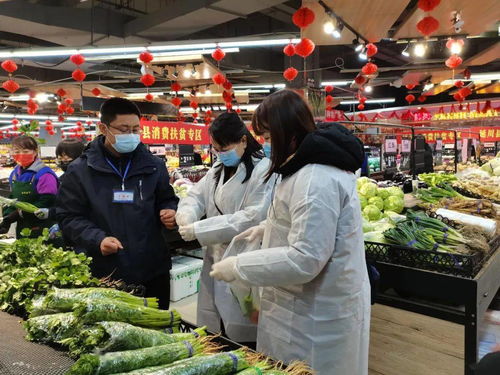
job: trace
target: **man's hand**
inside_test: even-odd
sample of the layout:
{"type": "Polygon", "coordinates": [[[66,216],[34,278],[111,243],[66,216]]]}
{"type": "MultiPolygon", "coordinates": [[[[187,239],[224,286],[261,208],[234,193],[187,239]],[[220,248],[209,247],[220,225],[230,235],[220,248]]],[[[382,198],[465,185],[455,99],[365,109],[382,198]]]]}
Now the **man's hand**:
{"type": "Polygon", "coordinates": [[[164,209],[160,211],[160,217],[161,221],[165,227],[169,229],[173,229],[177,226],[175,218],[176,212],[177,211],[170,209],[164,209]]]}
{"type": "Polygon", "coordinates": [[[123,250],[123,247],[121,243],[117,238],[113,237],[105,237],[102,241],[100,245],[100,249],[103,256],[108,256],[116,253],[120,250],[123,250]]]}

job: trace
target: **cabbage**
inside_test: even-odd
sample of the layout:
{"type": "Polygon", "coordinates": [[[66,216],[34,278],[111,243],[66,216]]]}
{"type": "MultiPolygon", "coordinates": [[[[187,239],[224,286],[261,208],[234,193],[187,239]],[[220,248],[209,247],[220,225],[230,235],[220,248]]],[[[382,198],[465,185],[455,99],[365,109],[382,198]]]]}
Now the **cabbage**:
{"type": "Polygon", "coordinates": [[[364,209],[368,203],[368,202],[367,198],[361,195],[358,195],[361,207],[361,209],[364,209]]]}
{"type": "Polygon", "coordinates": [[[493,175],[496,176],[500,176],[500,166],[496,167],[493,171],[493,175]]]}
{"type": "Polygon", "coordinates": [[[398,196],[402,198],[404,197],[404,195],[403,191],[399,187],[393,186],[388,188],[387,189],[387,190],[390,196],[398,196]]]}
{"type": "Polygon", "coordinates": [[[406,220],[406,216],[397,214],[396,212],[386,210],[384,213],[387,218],[393,223],[395,224],[401,221],[406,220]]]}
{"type": "Polygon", "coordinates": [[[377,196],[369,199],[368,202],[369,205],[373,205],[377,206],[380,210],[383,210],[384,208],[384,202],[382,198],[378,196],[377,196]]]}
{"type": "Polygon", "coordinates": [[[386,240],[383,234],[383,231],[374,231],[370,232],[364,233],[364,239],[365,241],[382,243],[386,243],[386,240]]]}
{"type": "Polygon", "coordinates": [[[490,163],[486,163],[481,166],[481,170],[482,170],[489,173],[490,174],[491,174],[493,173],[493,169],[490,163]]]}
{"type": "Polygon", "coordinates": [[[363,212],[364,216],[369,220],[371,221],[375,221],[380,220],[380,219],[382,216],[381,210],[376,206],[374,205],[368,205],[364,208],[363,212]]]}
{"type": "Polygon", "coordinates": [[[363,231],[364,233],[374,231],[375,229],[373,225],[369,221],[364,218],[363,217],[362,228],[363,226],[363,231]]]}
{"type": "Polygon", "coordinates": [[[361,177],[357,179],[357,187],[358,189],[362,186],[370,181],[371,180],[367,177],[361,177]]]}
{"type": "Polygon", "coordinates": [[[377,193],[377,189],[378,189],[376,184],[370,182],[363,185],[362,185],[359,191],[361,195],[362,195],[369,199],[370,198],[375,197],[377,193]]]}
{"type": "Polygon", "coordinates": [[[489,163],[491,166],[491,167],[493,170],[497,168],[498,167],[500,167],[500,158],[496,158],[492,159],[489,163]]]}
{"type": "Polygon", "coordinates": [[[377,192],[377,196],[384,200],[390,196],[390,194],[387,188],[379,188],[377,192]]]}
{"type": "Polygon", "coordinates": [[[396,196],[392,196],[388,197],[384,202],[384,209],[387,211],[392,211],[398,214],[402,212],[404,208],[404,200],[402,197],[396,196]]]}

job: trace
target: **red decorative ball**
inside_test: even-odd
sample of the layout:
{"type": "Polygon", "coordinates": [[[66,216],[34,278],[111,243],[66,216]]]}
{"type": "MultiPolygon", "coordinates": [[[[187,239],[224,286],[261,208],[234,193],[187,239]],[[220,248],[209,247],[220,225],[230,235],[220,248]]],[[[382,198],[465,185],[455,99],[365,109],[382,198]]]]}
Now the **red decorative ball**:
{"type": "Polygon", "coordinates": [[[365,103],[367,99],[366,97],[360,97],[359,100],[360,103],[365,104],[365,103]]]}
{"type": "Polygon", "coordinates": [[[19,84],[13,80],[10,80],[10,79],[2,83],[2,87],[7,91],[10,93],[14,93],[16,91],[20,88],[19,84]]]}
{"type": "Polygon", "coordinates": [[[378,70],[378,66],[376,64],[369,62],[363,66],[362,69],[362,73],[365,75],[371,75],[375,74],[378,70]]]}
{"type": "Polygon", "coordinates": [[[18,67],[16,63],[14,61],[10,60],[6,60],[2,62],[1,67],[6,71],[9,73],[12,73],[18,69],[18,67]]]}
{"type": "Polygon", "coordinates": [[[212,111],[211,110],[207,110],[206,113],[206,115],[210,116],[212,113],[212,111]]]}
{"type": "Polygon", "coordinates": [[[221,61],[225,56],[226,54],[221,48],[217,47],[212,53],[212,58],[217,61],[221,61]]]}
{"type": "Polygon", "coordinates": [[[439,27],[439,21],[433,17],[431,16],[427,16],[417,23],[417,29],[422,35],[427,36],[428,36],[435,32],[439,27]]]}
{"type": "Polygon", "coordinates": [[[82,127],[83,125],[81,121],[77,121],[76,124],[77,127],[82,127]]]}
{"type": "Polygon", "coordinates": [[[360,75],[356,76],[354,80],[357,85],[359,86],[363,85],[366,81],[366,78],[364,76],[360,75]]]}
{"type": "Polygon", "coordinates": [[[300,42],[295,46],[295,50],[296,54],[304,58],[305,58],[311,54],[314,50],[315,49],[315,45],[313,41],[308,38],[302,38],[300,42]]]}
{"type": "Polygon", "coordinates": [[[46,120],[45,123],[47,126],[53,125],[52,124],[51,120],[46,120]]]}
{"type": "Polygon", "coordinates": [[[72,72],[72,78],[76,81],[80,82],[84,80],[86,76],[86,75],[82,70],[78,69],[77,69],[72,72]]]}
{"type": "Polygon", "coordinates": [[[440,0],[419,0],[418,3],[418,8],[426,12],[430,12],[431,11],[440,4],[440,0]]]}
{"type": "Polygon", "coordinates": [[[66,119],[62,116],[58,116],[58,121],[60,122],[62,122],[66,119]]]}
{"type": "Polygon", "coordinates": [[[45,128],[46,131],[49,132],[53,131],[53,129],[54,129],[52,125],[47,125],[45,128]]]}
{"type": "Polygon", "coordinates": [[[448,68],[453,69],[454,69],[461,65],[463,61],[461,57],[457,55],[451,55],[445,62],[445,64],[448,68]]]}
{"type": "Polygon", "coordinates": [[[334,87],[330,85],[327,85],[325,88],[325,92],[329,93],[333,91],[334,89],[334,87]]]}
{"type": "Polygon", "coordinates": [[[139,60],[145,64],[148,64],[153,61],[153,56],[150,52],[146,51],[143,52],[139,54],[139,60]]]}
{"type": "Polygon", "coordinates": [[[334,99],[333,96],[329,95],[328,94],[325,98],[326,103],[331,103],[333,100],[334,99]]]}
{"type": "Polygon", "coordinates": [[[197,114],[196,112],[192,114],[193,119],[197,119],[198,117],[198,112],[197,114]]]}
{"type": "Polygon", "coordinates": [[[145,95],[145,100],[148,101],[153,101],[154,98],[152,94],[149,93],[145,95]]]}
{"type": "Polygon", "coordinates": [[[34,115],[36,112],[37,111],[33,108],[28,108],[27,113],[30,115],[34,115]]]}
{"type": "Polygon", "coordinates": [[[94,96],[99,96],[101,94],[101,90],[100,89],[96,87],[97,88],[93,88],[91,91],[94,96]]]}
{"type": "Polygon", "coordinates": [[[234,111],[238,114],[242,113],[241,112],[241,108],[238,108],[234,111]]]}
{"type": "Polygon", "coordinates": [[[74,113],[74,108],[72,107],[67,107],[66,109],[66,113],[70,115],[74,113]]]}
{"type": "Polygon", "coordinates": [[[453,97],[456,101],[461,102],[465,99],[464,98],[461,94],[460,92],[456,92],[453,96],[453,97]]]}
{"type": "Polygon", "coordinates": [[[415,96],[412,94],[410,94],[406,96],[405,99],[408,103],[409,104],[410,104],[415,101],[415,96]]]}
{"type": "Polygon", "coordinates": [[[61,114],[62,113],[66,112],[67,107],[66,104],[62,103],[58,105],[58,110],[61,114]]]}
{"type": "Polygon", "coordinates": [[[314,22],[315,16],[314,12],[311,9],[307,7],[301,7],[293,14],[292,19],[293,23],[298,27],[301,28],[305,28],[314,22]]]}
{"type": "Polygon", "coordinates": [[[61,97],[63,97],[67,95],[67,92],[62,88],[61,88],[57,90],[56,94],[61,97]]]}
{"type": "Polygon", "coordinates": [[[15,125],[19,124],[19,120],[14,118],[14,120],[13,118],[11,122],[14,126],[15,125]]]}
{"type": "Polygon", "coordinates": [[[289,43],[289,44],[285,46],[283,50],[284,54],[290,57],[294,55],[295,55],[296,51],[295,50],[295,46],[291,43],[289,43]]]}
{"type": "Polygon", "coordinates": [[[221,73],[216,73],[212,78],[213,82],[218,85],[222,85],[226,80],[226,77],[221,73]]]}
{"type": "Polygon", "coordinates": [[[223,88],[226,90],[231,90],[233,85],[232,84],[230,81],[226,80],[223,84],[223,88]]]}
{"type": "Polygon", "coordinates": [[[177,92],[181,90],[182,88],[182,86],[177,82],[173,82],[171,85],[171,90],[177,92]]]}
{"type": "Polygon", "coordinates": [[[191,101],[190,103],[190,107],[196,110],[198,107],[198,103],[195,101],[191,101]]]}
{"type": "Polygon", "coordinates": [[[298,74],[298,70],[292,67],[289,67],[284,71],[283,76],[286,80],[290,81],[294,80],[297,76],[298,74]]]}
{"type": "Polygon", "coordinates": [[[420,103],[424,103],[426,101],[427,97],[428,96],[422,95],[420,96],[419,96],[418,100],[420,103]]]}
{"type": "Polygon", "coordinates": [[[361,111],[365,109],[365,105],[361,103],[360,104],[359,103],[357,107],[359,111],[360,109],[361,111]]]}
{"type": "Polygon", "coordinates": [[[48,134],[51,136],[54,136],[55,134],[54,130],[50,130],[49,132],[48,130],[48,134]]]}
{"type": "Polygon", "coordinates": [[[454,85],[454,86],[458,88],[462,88],[464,86],[464,82],[460,80],[459,80],[455,82],[454,85]]]}
{"type": "Polygon", "coordinates": [[[460,89],[459,92],[462,97],[467,98],[467,96],[471,95],[472,94],[472,90],[471,89],[467,87],[464,87],[460,89]]]}
{"type": "Polygon", "coordinates": [[[411,90],[415,88],[417,86],[414,84],[407,84],[406,87],[408,90],[411,90]]]}
{"type": "Polygon", "coordinates": [[[143,84],[143,85],[147,87],[152,86],[155,82],[155,77],[151,74],[146,74],[141,76],[140,80],[143,84]]]}
{"type": "Polygon", "coordinates": [[[64,101],[67,106],[68,104],[68,106],[73,104],[74,102],[72,98],[66,98],[64,101]]]}
{"type": "Polygon", "coordinates": [[[180,106],[182,102],[181,98],[177,97],[173,97],[175,98],[172,98],[171,102],[174,106],[178,107],[180,106]]]}
{"type": "Polygon", "coordinates": [[[366,46],[366,51],[367,57],[371,57],[375,55],[378,51],[378,49],[375,44],[371,43],[368,43],[366,46]]]}
{"type": "Polygon", "coordinates": [[[74,64],[78,66],[84,63],[85,61],[85,59],[83,55],[79,54],[75,54],[70,57],[70,59],[74,64]]]}

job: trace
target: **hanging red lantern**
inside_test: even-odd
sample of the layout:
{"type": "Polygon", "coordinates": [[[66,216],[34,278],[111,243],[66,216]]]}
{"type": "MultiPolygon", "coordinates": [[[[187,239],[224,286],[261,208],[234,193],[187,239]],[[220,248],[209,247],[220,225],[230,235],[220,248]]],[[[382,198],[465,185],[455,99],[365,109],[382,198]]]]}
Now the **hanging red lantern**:
{"type": "Polygon", "coordinates": [[[53,129],[54,129],[52,125],[47,125],[45,128],[46,131],[49,132],[53,131],[53,129]]]}
{"type": "Polygon", "coordinates": [[[45,123],[45,125],[49,126],[53,124],[52,123],[51,120],[46,120],[45,123]]]}
{"type": "Polygon", "coordinates": [[[226,102],[230,102],[232,101],[232,97],[231,93],[227,91],[223,91],[222,96],[225,102],[228,103],[226,102]]]}
{"type": "Polygon", "coordinates": [[[297,76],[298,74],[298,70],[292,67],[289,67],[284,71],[283,76],[286,80],[290,81],[294,80],[297,76]]]}
{"type": "Polygon", "coordinates": [[[365,105],[361,103],[360,104],[359,103],[357,107],[359,111],[360,109],[361,111],[365,109],[365,105]]]}
{"type": "Polygon", "coordinates": [[[230,81],[226,80],[223,84],[223,88],[226,90],[231,90],[233,85],[232,84],[230,81]]]}
{"type": "Polygon", "coordinates": [[[6,60],[2,62],[1,67],[6,71],[11,74],[18,69],[18,67],[16,63],[14,61],[10,60],[6,60]]]}
{"type": "Polygon", "coordinates": [[[326,103],[331,103],[333,100],[334,99],[333,96],[329,95],[328,94],[325,98],[326,103]]]}
{"type": "Polygon", "coordinates": [[[153,101],[154,98],[152,94],[149,93],[145,95],[145,100],[147,101],[151,101],[149,102],[153,101]]]}
{"type": "Polygon", "coordinates": [[[171,103],[175,106],[178,107],[180,106],[182,102],[181,98],[177,97],[175,97],[171,99],[171,103]]]}
{"type": "Polygon", "coordinates": [[[234,111],[238,114],[242,113],[241,112],[241,108],[238,108],[234,111]]]}
{"type": "Polygon", "coordinates": [[[222,85],[226,80],[226,77],[221,73],[216,73],[212,78],[213,82],[218,85],[222,85]]]}
{"type": "Polygon", "coordinates": [[[325,92],[329,93],[333,91],[334,89],[334,87],[330,85],[327,85],[325,88],[325,92]]]}
{"type": "Polygon", "coordinates": [[[59,116],[58,117],[58,121],[60,122],[64,122],[65,118],[61,115],[59,116]]]}
{"type": "Polygon", "coordinates": [[[464,42],[463,39],[451,39],[451,38],[447,40],[446,46],[449,50],[450,49],[452,48],[454,44],[458,44],[461,48],[462,47],[464,46],[464,42]]]}
{"type": "Polygon", "coordinates": [[[83,127],[83,125],[81,121],[77,121],[76,124],[77,127],[83,127]]]}
{"type": "Polygon", "coordinates": [[[467,87],[464,87],[462,88],[458,91],[461,95],[462,96],[465,98],[468,98],[466,97],[472,94],[472,90],[471,89],[467,87]]]}
{"type": "Polygon", "coordinates": [[[460,102],[464,100],[464,98],[461,94],[460,92],[456,92],[453,96],[453,97],[456,101],[460,102]]]}
{"type": "Polygon", "coordinates": [[[212,58],[217,61],[219,62],[220,61],[224,58],[226,54],[221,48],[217,47],[212,53],[212,58]]]}
{"type": "Polygon", "coordinates": [[[195,111],[198,107],[198,103],[195,101],[191,101],[190,103],[190,107],[194,109],[195,111]]]}
{"type": "Polygon", "coordinates": [[[460,80],[459,80],[455,82],[454,85],[454,86],[458,88],[462,88],[464,86],[464,82],[460,80]]]}
{"type": "Polygon", "coordinates": [[[300,56],[304,58],[308,56],[313,52],[315,48],[315,44],[314,43],[311,39],[307,38],[302,38],[300,42],[295,46],[295,53],[300,56]]]}
{"type": "Polygon", "coordinates": [[[367,99],[366,97],[360,97],[359,100],[360,103],[365,104],[365,103],[367,99]]]}
{"type": "Polygon", "coordinates": [[[36,112],[37,111],[33,108],[28,108],[27,113],[30,115],[34,115],[36,112]]]}
{"type": "Polygon", "coordinates": [[[19,120],[15,118],[14,119],[13,118],[11,122],[14,126],[18,124],[19,124],[19,120]]]}
{"type": "Polygon", "coordinates": [[[356,76],[354,80],[357,85],[359,86],[363,85],[366,81],[366,78],[364,76],[360,75],[356,76]]]}
{"type": "Polygon", "coordinates": [[[79,54],[75,54],[70,57],[70,59],[74,64],[78,66],[84,63],[85,61],[85,59],[83,55],[79,54]]]}
{"type": "Polygon", "coordinates": [[[366,46],[366,53],[367,57],[371,57],[375,55],[378,51],[378,49],[375,44],[372,43],[368,43],[366,46]]]}
{"type": "Polygon", "coordinates": [[[70,115],[74,113],[74,108],[72,107],[67,107],[66,109],[66,113],[70,115]]]}
{"type": "Polygon", "coordinates": [[[61,114],[65,112],[66,112],[67,106],[63,103],[62,103],[58,105],[58,113],[62,113],[61,114]]]}
{"type": "Polygon", "coordinates": [[[152,86],[155,82],[155,77],[151,74],[145,74],[141,76],[140,80],[143,84],[143,85],[147,87],[152,86]]]}
{"type": "Polygon", "coordinates": [[[439,21],[433,17],[431,16],[427,16],[417,23],[417,29],[422,35],[427,36],[428,36],[435,32],[439,27],[439,21]]]}
{"type": "Polygon", "coordinates": [[[93,88],[91,91],[94,96],[99,96],[101,94],[101,90],[100,89],[96,87],[97,88],[93,88]]]}
{"type": "Polygon", "coordinates": [[[291,43],[290,43],[284,47],[283,51],[285,55],[290,57],[294,55],[295,55],[296,51],[295,50],[295,46],[291,43]]]}
{"type": "Polygon", "coordinates": [[[367,76],[375,74],[378,70],[378,66],[376,64],[369,62],[363,66],[362,69],[362,73],[367,76]]]}
{"type": "Polygon", "coordinates": [[[471,76],[471,73],[469,69],[465,69],[462,74],[463,74],[464,79],[469,80],[471,76]]]}
{"type": "Polygon", "coordinates": [[[80,82],[84,80],[86,76],[86,75],[82,70],[78,69],[77,69],[72,72],[72,78],[76,81],[80,82]]]}
{"type": "Polygon", "coordinates": [[[407,84],[406,87],[408,90],[411,90],[415,88],[417,86],[414,84],[407,84]]]}
{"type": "Polygon", "coordinates": [[[139,58],[139,60],[145,64],[148,64],[153,61],[154,58],[152,54],[148,51],[143,51],[145,52],[140,53],[139,58]]]}
{"type": "Polygon", "coordinates": [[[198,117],[198,112],[197,114],[196,112],[192,114],[193,119],[197,119],[198,117]]]}
{"type": "Polygon", "coordinates": [[[177,82],[173,82],[171,85],[171,90],[177,92],[181,90],[182,89],[181,85],[177,82]]]}
{"type": "Polygon", "coordinates": [[[419,0],[418,3],[418,8],[419,8],[425,12],[430,12],[440,4],[440,0],[419,0]]]}
{"type": "Polygon", "coordinates": [[[212,111],[210,110],[206,110],[206,115],[210,116],[212,113],[212,111]]]}
{"type": "Polygon", "coordinates": [[[2,83],[2,87],[7,91],[10,93],[14,93],[16,91],[20,88],[19,84],[13,80],[10,80],[10,79],[2,83]]]}
{"type": "Polygon", "coordinates": [[[61,97],[63,97],[67,95],[67,92],[62,88],[61,88],[57,90],[56,94],[61,97]]]}
{"type": "Polygon", "coordinates": [[[424,95],[420,95],[422,96],[419,96],[418,100],[420,103],[424,103],[426,101],[427,97],[424,95]]]}
{"type": "Polygon", "coordinates": [[[461,57],[457,55],[452,55],[445,61],[445,65],[449,68],[451,69],[455,69],[462,64],[463,61],[461,57]]]}
{"type": "Polygon", "coordinates": [[[409,104],[411,104],[414,100],[415,102],[415,96],[412,94],[410,94],[406,96],[405,99],[408,103],[409,104]]]}
{"type": "Polygon", "coordinates": [[[292,19],[293,23],[298,27],[301,28],[305,28],[307,27],[314,22],[315,16],[315,14],[310,8],[306,7],[301,7],[293,14],[292,19]]]}
{"type": "Polygon", "coordinates": [[[72,98],[66,98],[64,101],[65,104],[69,106],[73,104],[74,102],[72,98]]]}

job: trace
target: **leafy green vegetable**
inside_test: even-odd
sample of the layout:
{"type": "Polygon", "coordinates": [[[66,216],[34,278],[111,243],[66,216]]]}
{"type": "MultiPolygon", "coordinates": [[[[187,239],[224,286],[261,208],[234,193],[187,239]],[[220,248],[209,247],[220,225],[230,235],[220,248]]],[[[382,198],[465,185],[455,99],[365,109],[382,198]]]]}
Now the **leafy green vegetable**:
{"type": "Polygon", "coordinates": [[[380,196],[377,196],[373,197],[368,200],[368,204],[370,205],[374,205],[380,209],[378,210],[383,210],[384,208],[384,202],[380,196]]]}
{"type": "Polygon", "coordinates": [[[376,221],[380,219],[382,215],[381,211],[380,210],[377,206],[373,205],[368,205],[364,208],[363,213],[363,214],[368,220],[372,221],[376,221]]]}
{"type": "Polygon", "coordinates": [[[392,186],[392,187],[387,188],[387,190],[390,196],[398,196],[402,198],[404,198],[404,194],[403,190],[396,186],[392,186]]]}
{"type": "Polygon", "coordinates": [[[390,196],[390,191],[386,188],[379,188],[377,192],[377,196],[384,200],[390,196]]]}
{"type": "Polygon", "coordinates": [[[76,334],[78,329],[78,321],[72,313],[60,313],[56,314],[34,317],[27,320],[23,325],[28,333],[26,338],[31,341],[36,341],[48,343],[61,343],[61,341],[70,337],[76,334]]]}
{"type": "Polygon", "coordinates": [[[398,214],[402,212],[404,208],[404,199],[399,196],[396,196],[392,195],[394,196],[389,196],[384,202],[384,208],[386,211],[390,211],[394,212],[398,214]]]}
{"type": "Polygon", "coordinates": [[[367,198],[361,195],[357,195],[359,196],[360,206],[361,204],[361,209],[363,209],[368,205],[368,201],[367,198]]]}
{"type": "Polygon", "coordinates": [[[454,174],[436,173],[429,173],[425,174],[426,173],[418,175],[419,180],[420,180],[424,182],[429,186],[437,186],[442,184],[443,183],[452,182],[457,180],[457,178],[454,174]]]}
{"type": "Polygon", "coordinates": [[[359,192],[362,195],[368,199],[376,196],[378,187],[377,186],[376,184],[369,182],[360,187],[359,192]]]}
{"type": "Polygon", "coordinates": [[[358,178],[356,182],[357,184],[357,189],[359,190],[361,187],[362,186],[367,183],[371,181],[370,180],[368,177],[362,177],[358,178]]]}

